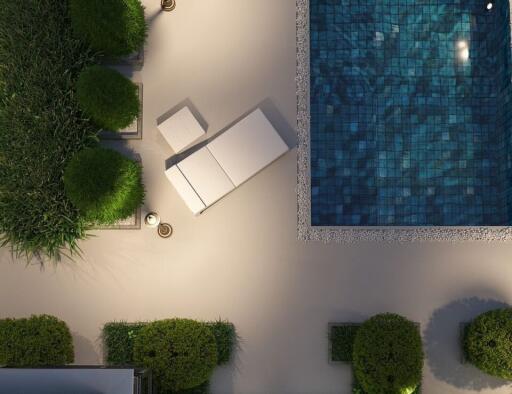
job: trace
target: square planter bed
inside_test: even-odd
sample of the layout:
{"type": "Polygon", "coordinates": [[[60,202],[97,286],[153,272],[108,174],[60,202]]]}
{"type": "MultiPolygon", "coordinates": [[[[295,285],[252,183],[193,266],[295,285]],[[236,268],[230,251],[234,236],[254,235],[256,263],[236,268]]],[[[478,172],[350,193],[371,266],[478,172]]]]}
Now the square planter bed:
{"type": "MultiPolygon", "coordinates": [[[[142,213],[141,212],[141,207],[138,207],[133,214],[133,215],[125,219],[119,221],[113,224],[107,225],[98,225],[93,227],[93,230],[141,230],[141,221],[142,223],[141,217],[142,213]]],[[[133,159],[141,164],[142,160],[139,154],[137,154],[133,159]]]]}
{"type": "Polygon", "coordinates": [[[124,129],[118,131],[114,131],[102,130],[98,136],[103,140],[142,140],[143,118],[143,83],[136,83],[138,90],[138,94],[140,105],[140,111],[139,115],[131,125],[124,129]]]}

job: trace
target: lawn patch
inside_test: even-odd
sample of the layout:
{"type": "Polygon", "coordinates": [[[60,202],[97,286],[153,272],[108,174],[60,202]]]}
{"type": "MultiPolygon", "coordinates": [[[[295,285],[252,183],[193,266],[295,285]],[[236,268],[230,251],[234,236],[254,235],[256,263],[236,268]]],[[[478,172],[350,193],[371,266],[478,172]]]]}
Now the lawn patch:
{"type": "Polygon", "coordinates": [[[102,52],[107,56],[117,58],[129,55],[138,50],[143,46],[146,36],[147,26],[144,17],[144,8],[139,0],[70,0],[71,15],[74,29],[77,35],[85,40],[95,49],[102,52]]]}
{"type": "Polygon", "coordinates": [[[10,244],[16,254],[58,256],[63,247],[77,253],[77,240],[85,238],[88,227],[65,194],[62,179],[65,167],[74,154],[95,142],[98,128],[82,115],[76,99],[75,86],[77,78],[83,68],[97,61],[97,56],[89,47],[74,36],[68,14],[67,1],[55,0],[26,0],[20,1],[0,0],[0,237],[4,244],[10,244]]]}

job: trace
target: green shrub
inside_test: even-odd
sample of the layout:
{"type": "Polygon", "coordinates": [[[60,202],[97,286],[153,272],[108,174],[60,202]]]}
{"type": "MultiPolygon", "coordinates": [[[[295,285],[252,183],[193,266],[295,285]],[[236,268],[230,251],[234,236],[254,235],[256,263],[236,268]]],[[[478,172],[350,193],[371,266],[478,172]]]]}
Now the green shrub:
{"type": "Polygon", "coordinates": [[[217,363],[217,351],[215,338],[210,328],[206,324],[186,319],[169,319],[150,323],[141,330],[135,341],[134,352],[134,358],[136,363],[152,370],[156,383],[161,390],[175,391],[193,388],[208,381],[217,363]]]}
{"type": "Polygon", "coordinates": [[[101,148],[92,148],[78,153],[70,162],[64,174],[64,184],[66,192],[72,202],[79,210],[87,222],[109,224],[128,217],[143,203],[144,191],[141,178],[141,166],[136,162],[127,158],[113,150],[101,148]]]}
{"type": "Polygon", "coordinates": [[[356,334],[360,326],[358,325],[345,325],[343,326],[333,326],[331,329],[330,338],[332,350],[331,357],[332,355],[332,361],[339,362],[352,362],[353,346],[355,339],[356,334]]]}
{"type": "Polygon", "coordinates": [[[419,331],[415,324],[398,315],[390,314],[381,314],[373,317],[362,324],[356,335],[353,352],[353,365],[356,378],[364,391],[369,394],[412,394],[421,383],[423,360],[424,355],[419,331]]]}
{"type": "Polygon", "coordinates": [[[512,379],[512,308],[504,308],[490,311],[482,314],[475,319],[465,330],[464,343],[464,350],[467,360],[483,371],[493,376],[508,379],[512,379]]]}
{"type": "Polygon", "coordinates": [[[77,95],[80,106],[86,115],[92,119],[97,125],[106,130],[115,131],[122,129],[128,126],[135,120],[139,113],[139,108],[138,87],[130,80],[115,70],[100,66],[92,66],[83,70],[78,80],[77,87],[77,95]]]}
{"type": "Polygon", "coordinates": [[[221,365],[229,363],[233,354],[235,348],[237,344],[237,337],[236,330],[233,324],[229,322],[220,320],[219,321],[208,323],[208,325],[212,331],[216,341],[217,353],[217,361],[218,365],[221,365]]]}
{"type": "Polygon", "coordinates": [[[62,179],[65,166],[74,154],[93,142],[98,130],[89,120],[83,118],[74,93],[78,75],[83,68],[97,60],[89,48],[73,36],[68,15],[68,2],[60,0],[24,0],[20,1],[2,1],[0,8],[0,220],[0,243],[9,244],[16,254],[41,255],[57,258],[63,248],[77,251],[77,240],[85,238],[87,227],[80,218],[78,212],[65,195],[62,179]]]}
{"type": "Polygon", "coordinates": [[[27,319],[6,319],[0,320],[0,365],[12,367],[27,367],[60,366],[74,362],[72,337],[66,323],[52,316],[44,315],[40,316],[33,316],[27,319]]]}
{"type": "Polygon", "coordinates": [[[132,53],[140,49],[144,44],[147,28],[144,16],[144,8],[139,0],[70,0],[70,11],[73,27],[79,37],[83,38],[95,49],[111,57],[121,57],[132,53]]]}

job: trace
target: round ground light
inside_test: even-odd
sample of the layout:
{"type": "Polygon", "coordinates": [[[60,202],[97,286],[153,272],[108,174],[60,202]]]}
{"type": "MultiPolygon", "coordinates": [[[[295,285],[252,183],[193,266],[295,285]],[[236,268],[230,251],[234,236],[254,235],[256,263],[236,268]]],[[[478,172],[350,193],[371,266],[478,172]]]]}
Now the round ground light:
{"type": "Polygon", "coordinates": [[[173,233],[173,229],[171,225],[167,223],[160,223],[158,227],[158,235],[163,238],[170,238],[173,233]]]}
{"type": "Polygon", "coordinates": [[[169,12],[175,9],[176,5],[176,4],[175,0],[161,0],[161,6],[162,10],[169,12]]]}

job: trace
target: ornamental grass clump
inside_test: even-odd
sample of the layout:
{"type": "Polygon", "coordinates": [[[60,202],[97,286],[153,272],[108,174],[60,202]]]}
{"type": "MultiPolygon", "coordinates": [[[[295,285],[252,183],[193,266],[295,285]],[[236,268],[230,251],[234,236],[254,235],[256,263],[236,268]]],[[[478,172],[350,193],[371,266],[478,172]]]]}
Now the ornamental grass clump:
{"type": "Polygon", "coordinates": [[[156,384],[161,392],[175,392],[181,390],[191,389],[206,383],[212,375],[213,370],[217,364],[217,348],[214,335],[209,327],[203,323],[185,319],[170,319],[152,322],[140,330],[135,340],[134,354],[135,363],[151,370],[156,384]]]}
{"type": "Polygon", "coordinates": [[[138,95],[138,87],[130,80],[117,71],[101,66],[96,65],[87,68],[82,71],[77,82],[77,97],[81,108],[86,116],[90,117],[93,122],[103,129],[111,131],[117,131],[128,126],[136,119],[139,114],[140,107],[138,95]]]}
{"type": "Polygon", "coordinates": [[[471,322],[465,331],[464,340],[463,344],[465,356],[469,362],[490,375],[506,379],[512,379],[512,308],[503,308],[483,313],[471,322]]]}
{"type": "Polygon", "coordinates": [[[66,196],[63,185],[64,168],[75,153],[90,145],[95,139],[99,129],[88,119],[84,117],[76,99],[75,89],[78,76],[83,68],[97,61],[96,54],[72,33],[67,1],[57,0],[1,1],[0,13],[0,245],[9,245],[17,255],[58,259],[63,249],[78,253],[77,241],[86,237],[87,226],[82,221],[77,209],[66,196]]]}
{"type": "Polygon", "coordinates": [[[398,315],[392,314],[382,314],[373,317],[361,325],[356,334],[353,350],[353,365],[355,376],[365,394],[413,394],[421,383],[423,360],[424,356],[420,334],[415,324],[398,315]]]}
{"type": "Polygon", "coordinates": [[[114,150],[97,147],[83,150],[73,157],[66,169],[64,175],[64,185],[68,197],[77,208],[86,222],[94,224],[111,224],[131,216],[138,207],[143,203],[144,195],[144,188],[142,182],[142,169],[140,164],[127,158],[114,150]]]}
{"type": "Polygon", "coordinates": [[[70,13],[73,27],[77,36],[89,43],[91,47],[109,57],[116,58],[129,55],[142,48],[147,34],[147,25],[144,18],[144,8],[139,0],[70,0],[70,13]]]}
{"type": "Polygon", "coordinates": [[[74,362],[74,354],[72,338],[70,331],[66,323],[52,316],[46,315],[41,315],[28,318],[14,319],[4,319],[0,320],[0,366],[17,367],[35,367],[62,366],[74,362]]]}

